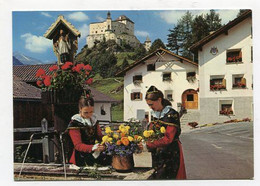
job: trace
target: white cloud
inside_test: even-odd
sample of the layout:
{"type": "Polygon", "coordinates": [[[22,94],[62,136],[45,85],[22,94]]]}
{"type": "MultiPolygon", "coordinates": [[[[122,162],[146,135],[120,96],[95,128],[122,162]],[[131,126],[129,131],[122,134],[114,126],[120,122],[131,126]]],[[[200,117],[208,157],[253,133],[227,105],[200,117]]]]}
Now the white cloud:
{"type": "Polygon", "coordinates": [[[79,30],[81,34],[80,40],[83,40],[83,38],[86,42],[86,38],[89,33],[89,26],[87,24],[83,24],[79,29],[79,30]]]}
{"type": "Polygon", "coordinates": [[[21,35],[21,37],[25,42],[25,48],[29,50],[30,52],[37,53],[42,53],[46,51],[47,49],[52,47],[52,41],[43,37],[44,36],[40,36],[32,35],[31,33],[28,33],[21,35]]]}
{"type": "Polygon", "coordinates": [[[167,11],[159,12],[158,14],[160,17],[162,19],[168,23],[169,24],[177,24],[177,20],[181,18],[185,13],[187,11],[183,10],[175,10],[171,11],[167,11]]]}
{"type": "Polygon", "coordinates": [[[96,19],[101,22],[102,22],[106,19],[100,16],[96,16],[96,19]]]}
{"type": "Polygon", "coordinates": [[[78,22],[89,20],[89,18],[85,13],[81,12],[75,12],[70,14],[69,13],[68,18],[75,21],[80,21],[78,22]]]}
{"type": "Polygon", "coordinates": [[[136,30],[135,33],[136,36],[145,37],[149,36],[149,33],[145,31],[140,31],[136,30]]]}
{"type": "Polygon", "coordinates": [[[41,12],[41,16],[42,15],[46,17],[52,17],[49,13],[43,12],[41,12]]]}

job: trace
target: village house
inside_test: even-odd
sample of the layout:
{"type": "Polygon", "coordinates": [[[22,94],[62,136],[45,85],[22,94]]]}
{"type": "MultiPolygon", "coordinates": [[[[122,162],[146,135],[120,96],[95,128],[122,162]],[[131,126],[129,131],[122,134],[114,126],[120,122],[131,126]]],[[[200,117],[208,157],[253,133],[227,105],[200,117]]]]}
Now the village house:
{"type": "MultiPolygon", "coordinates": [[[[118,45],[121,45],[123,41],[124,42],[132,47],[137,47],[140,43],[140,42],[134,34],[134,22],[124,15],[119,16],[116,20],[112,21],[110,11],[109,13],[108,11],[106,20],[102,22],[98,22],[92,23],[89,26],[89,34],[87,37],[87,42],[88,48],[92,48],[95,44],[96,43],[102,41],[114,40],[118,45]]],[[[144,43],[144,47],[149,50],[151,43],[152,42],[148,40],[144,43]]]]}
{"type": "Polygon", "coordinates": [[[252,11],[247,11],[235,19],[208,36],[191,46],[190,48],[194,53],[198,53],[199,75],[199,89],[200,95],[199,100],[200,124],[207,123],[222,122],[227,120],[248,118],[253,119],[253,56],[252,27],[252,11]]]}
{"type": "Polygon", "coordinates": [[[146,92],[151,85],[155,86],[163,92],[165,96],[172,104],[173,108],[180,111],[182,105],[188,109],[198,110],[198,76],[199,78],[197,62],[196,63],[162,48],[159,49],[130,65],[116,74],[119,76],[124,76],[124,120],[127,120],[131,118],[136,118],[140,120],[150,118],[150,109],[146,103],[145,98],[146,92]]]}

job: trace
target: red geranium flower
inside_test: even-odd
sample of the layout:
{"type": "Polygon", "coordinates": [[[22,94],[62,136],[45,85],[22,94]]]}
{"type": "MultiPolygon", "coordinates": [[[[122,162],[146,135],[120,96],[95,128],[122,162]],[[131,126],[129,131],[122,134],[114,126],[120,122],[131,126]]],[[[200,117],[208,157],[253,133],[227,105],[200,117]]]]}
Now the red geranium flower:
{"type": "Polygon", "coordinates": [[[86,84],[90,85],[91,83],[92,85],[93,79],[94,78],[89,78],[86,82],[86,84]]]}
{"type": "Polygon", "coordinates": [[[78,64],[74,67],[73,68],[72,70],[78,72],[78,73],[82,70],[84,70],[84,66],[85,68],[84,64],[78,64]]]}
{"type": "Polygon", "coordinates": [[[42,87],[43,83],[41,80],[39,80],[36,82],[37,86],[42,87]]]}
{"type": "Polygon", "coordinates": [[[66,70],[70,68],[73,64],[72,62],[66,62],[61,68],[62,70],[66,70]]]}
{"type": "Polygon", "coordinates": [[[44,81],[44,85],[47,86],[47,87],[51,85],[51,76],[45,76],[44,81]]]}
{"type": "Polygon", "coordinates": [[[48,69],[51,71],[54,71],[58,70],[58,66],[56,65],[54,65],[48,69]]]}
{"type": "Polygon", "coordinates": [[[45,71],[43,71],[45,70],[41,68],[39,69],[38,70],[36,74],[36,77],[42,77],[46,75],[45,71]]]}
{"type": "Polygon", "coordinates": [[[85,66],[85,70],[90,71],[92,70],[92,67],[88,64],[85,66]]]}

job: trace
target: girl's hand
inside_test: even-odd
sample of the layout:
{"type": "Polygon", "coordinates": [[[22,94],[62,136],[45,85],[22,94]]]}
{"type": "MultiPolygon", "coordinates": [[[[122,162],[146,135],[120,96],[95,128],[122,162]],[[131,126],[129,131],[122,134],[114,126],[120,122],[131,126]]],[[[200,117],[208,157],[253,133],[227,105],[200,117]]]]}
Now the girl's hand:
{"type": "Polygon", "coordinates": [[[138,145],[139,149],[142,150],[143,150],[143,146],[142,142],[139,142],[138,145]]]}
{"type": "Polygon", "coordinates": [[[101,152],[105,150],[105,145],[101,145],[99,144],[97,149],[94,150],[97,151],[101,152]]]}

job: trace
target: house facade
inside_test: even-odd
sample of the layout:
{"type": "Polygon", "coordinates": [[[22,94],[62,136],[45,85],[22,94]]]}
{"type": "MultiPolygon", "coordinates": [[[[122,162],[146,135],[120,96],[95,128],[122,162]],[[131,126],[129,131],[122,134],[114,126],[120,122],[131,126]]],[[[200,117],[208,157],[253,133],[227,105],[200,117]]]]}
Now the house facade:
{"type": "Polygon", "coordinates": [[[150,109],[146,103],[145,98],[146,92],[151,85],[153,85],[163,92],[165,98],[169,100],[172,104],[173,108],[179,111],[182,105],[190,109],[198,109],[198,65],[194,62],[182,57],[175,54],[165,49],[160,48],[140,60],[135,62],[123,70],[116,75],[124,75],[124,120],[127,120],[131,118],[136,118],[140,120],[145,119],[143,118],[150,119],[150,109]]]}
{"type": "Polygon", "coordinates": [[[200,122],[202,124],[207,123],[222,122],[233,119],[239,119],[248,118],[253,119],[253,62],[252,51],[253,47],[252,36],[252,15],[251,11],[248,11],[205,38],[191,46],[191,50],[198,53],[199,75],[199,87],[200,95],[199,100],[200,122]]]}
{"type": "Polygon", "coordinates": [[[95,44],[95,42],[100,41],[102,41],[115,40],[117,44],[121,45],[123,41],[130,45],[130,46],[134,47],[139,46],[140,42],[136,37],[134,34],[134,22],[124,15],[119,16],[116,20],[112,20],[110,12],[107,13],[107,18],[105,21],[101,22],[91,23],[89,26],[89,34],[87,37],[87,42],[88,48],[92,48],[95,44]]]}

